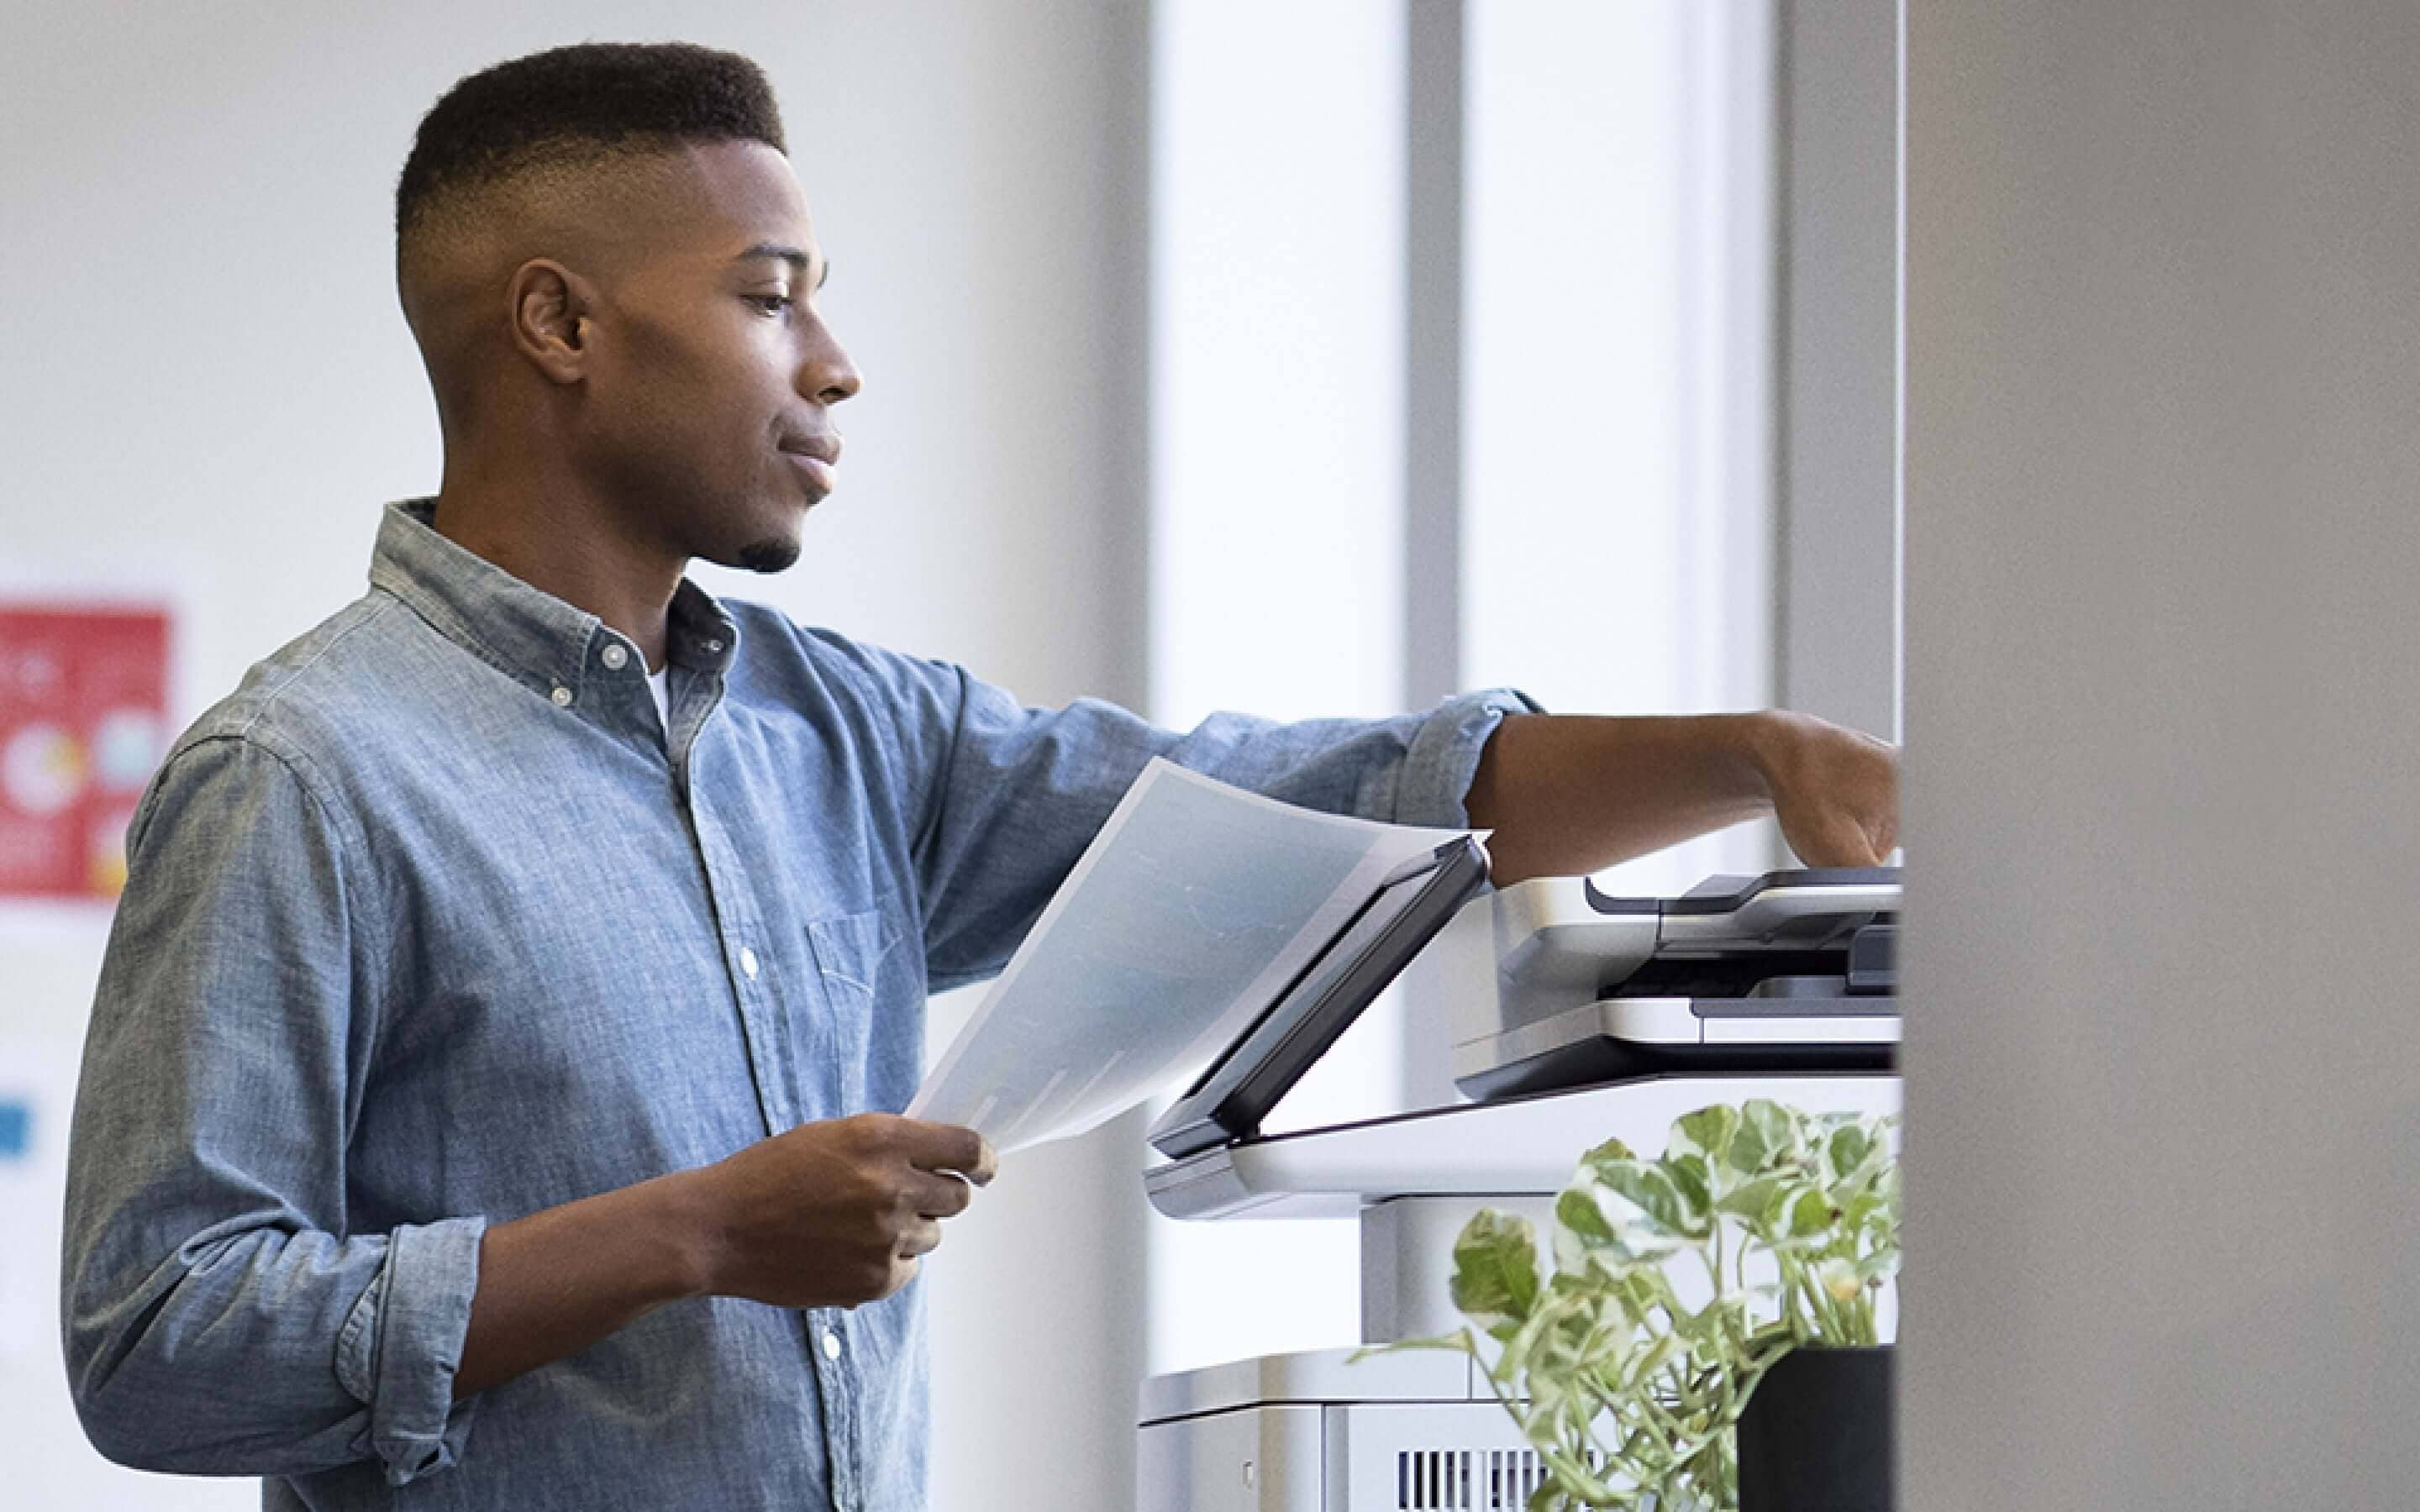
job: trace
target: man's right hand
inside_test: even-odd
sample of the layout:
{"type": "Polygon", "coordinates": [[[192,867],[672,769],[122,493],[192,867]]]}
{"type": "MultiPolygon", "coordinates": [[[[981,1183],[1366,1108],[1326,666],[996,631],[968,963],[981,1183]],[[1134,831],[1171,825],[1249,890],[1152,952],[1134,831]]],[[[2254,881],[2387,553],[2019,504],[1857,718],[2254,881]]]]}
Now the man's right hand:
{"type": "Polygon", "coordinates": [[[904,1287],[940,1239],[939,1221],[966,1210],[974,1187],[988,1184],[997,1167],[991,1148],[972,1130],[881,1113],[803,1124],[692,1173],[709,1231],[709,1291],[788,1307],[853,1306],[885,1298],[904,1287]]]}
{"type": "Polygon", "coordinates": [[[458,1399],[576,1352],[660,1305],[702,1294],[733,1295],[785,1306],[856,1305],[895,1293],[916,1272],[918,1257],[939,1244],[939,1220],[960,1212],[995,1172],[994,1153],[973,1130],[876,1114],[801,1125],[716,1163],[577,1200],[489,1227],[481,1243],[479,1278],[454,1386],[458,1399]]]}

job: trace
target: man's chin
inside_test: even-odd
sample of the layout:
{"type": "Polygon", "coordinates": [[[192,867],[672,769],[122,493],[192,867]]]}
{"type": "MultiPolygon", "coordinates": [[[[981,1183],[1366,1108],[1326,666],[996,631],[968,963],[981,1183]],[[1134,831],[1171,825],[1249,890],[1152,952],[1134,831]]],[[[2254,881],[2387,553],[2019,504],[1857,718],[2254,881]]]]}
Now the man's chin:
{"type": "Polygon", "coordinates": [[[797,537],[771,537],[740,548],[730,564],[742,570],[762,574],[775,574],[785,570],[796,563],[801,553],[801,544],[797,537]]]}

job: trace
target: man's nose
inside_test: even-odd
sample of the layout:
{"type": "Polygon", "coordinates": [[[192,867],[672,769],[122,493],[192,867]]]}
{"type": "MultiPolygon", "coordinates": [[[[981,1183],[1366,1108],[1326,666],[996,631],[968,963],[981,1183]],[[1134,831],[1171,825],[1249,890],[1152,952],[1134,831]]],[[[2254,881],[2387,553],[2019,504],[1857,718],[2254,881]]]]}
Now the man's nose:
{"type": "Polygon", "coordinates": [[[861,386],[860,377],[848,356],[830,332],[819,320],[798,374],[799,392],[825,405],[835,404],[857,393],[861,386]]]}

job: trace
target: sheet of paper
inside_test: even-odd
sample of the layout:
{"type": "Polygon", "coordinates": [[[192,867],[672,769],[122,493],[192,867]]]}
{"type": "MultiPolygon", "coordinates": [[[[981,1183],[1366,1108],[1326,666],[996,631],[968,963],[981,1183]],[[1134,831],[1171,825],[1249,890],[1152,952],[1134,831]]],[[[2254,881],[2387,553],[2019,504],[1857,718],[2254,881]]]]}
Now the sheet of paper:
{"type": "Polygon", "coordinates": [[[1466,832],[1392,825],[1312,812],[1244,792],[1156,759],[1131,787],[969,1023],[926,1078],[908,1115],[978,1129],[1001,1153],[1084,1132],[1150,1096],[1188,1084],[1302,968],[1391,869],[1466,832]]]}

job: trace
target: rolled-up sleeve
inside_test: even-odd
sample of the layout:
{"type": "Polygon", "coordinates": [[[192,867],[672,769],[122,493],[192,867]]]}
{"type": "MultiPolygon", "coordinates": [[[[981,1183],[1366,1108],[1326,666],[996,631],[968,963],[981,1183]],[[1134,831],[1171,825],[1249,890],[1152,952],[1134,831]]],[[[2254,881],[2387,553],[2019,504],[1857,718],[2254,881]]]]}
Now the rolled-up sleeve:
{"type": "Polygon", "coordinates": [[[1459,695],[1428,711],[1383,718],[1281,722],[1234,714],[1215,714],[1187,733],[1164,730],[1113,704],[1084,699],[1059,709],[1035,709],[951,666],[902,659],[888,668],[898,702],[922,713],[932,778],[923,790],[914,850],[926,924],[927,973],[937,988],[977,980],[1000,970],[1135,778],[1155,755],[1245,789],[1310,809],[1392,823],[1457,828],[1466,823],[1465,800],[1485,743],[1504,716],[1539,708],[1527,695],[1506,687],[1459,695]]]}
{"type": "Polygon", "coordinates": [[[375,1458],[396,1486],[453,1464],[464,1449],[473,1412],[453,1402],[453,1381],[467,1329],[484,1220],[463,1215],[372,1234],[347,1231],[346,1149],[371,1053],[380,941],[364,937],[376,885],[359,834],[310,788],[299,758],[245,736],[208,737],[179,749],[153,784],[129,833],[130,870],[97,992],[71,1135],[62,1270],[62,1326],[72,1395],[88,1436],[108,1458],[146,1469],[201,1473],[300,1474],[375,1458]]]}

